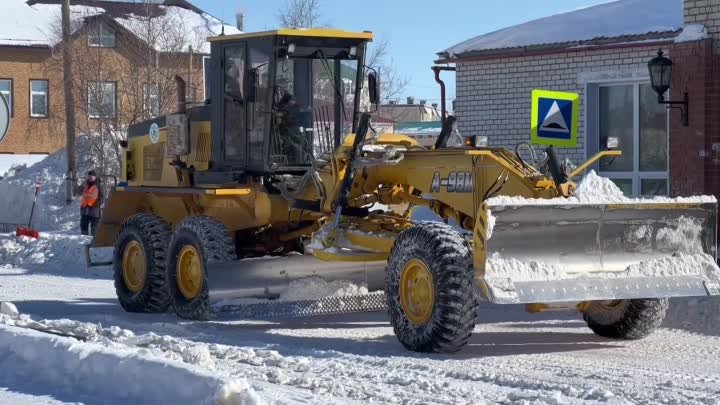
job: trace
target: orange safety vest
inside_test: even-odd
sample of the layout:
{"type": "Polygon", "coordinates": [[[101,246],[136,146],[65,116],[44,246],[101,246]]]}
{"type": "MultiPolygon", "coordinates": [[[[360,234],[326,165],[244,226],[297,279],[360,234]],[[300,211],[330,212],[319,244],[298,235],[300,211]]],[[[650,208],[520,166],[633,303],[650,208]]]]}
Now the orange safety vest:
{"type": "Polygon", "coordinates": [[[99,197],[99,190],[97,185],[92,185],[88,187],[88,184],[86,184],[83,191],[81,206],[83,208],[89,207],[93,207],[96,203],[99,197]]]}

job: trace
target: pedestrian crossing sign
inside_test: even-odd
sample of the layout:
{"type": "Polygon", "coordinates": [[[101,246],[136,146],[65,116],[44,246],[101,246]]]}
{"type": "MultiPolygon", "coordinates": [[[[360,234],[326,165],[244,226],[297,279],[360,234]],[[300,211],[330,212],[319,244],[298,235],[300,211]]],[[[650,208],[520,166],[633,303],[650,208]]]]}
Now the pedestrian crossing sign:
{"type": "Polygon", "coordinates": [[[532,93],[531,122],[531,143],[539,145],[548,145],[562,147],[577,147],[577,142],[579,111],[579,94],[574,93],[551,91],[535,89],[532,93]]]}

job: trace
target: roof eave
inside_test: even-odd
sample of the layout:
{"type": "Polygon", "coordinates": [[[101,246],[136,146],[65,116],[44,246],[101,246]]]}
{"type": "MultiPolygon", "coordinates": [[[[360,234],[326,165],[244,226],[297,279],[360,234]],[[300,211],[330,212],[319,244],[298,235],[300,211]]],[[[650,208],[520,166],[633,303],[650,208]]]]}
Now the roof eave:
{"type": "Polygon", "coordinates": [[[451,56],[447,50],[436,54],[440,57],[434,62],[438,64],[445,64],[477,59],[503,58],[539,54],[554,53],[562,51],[575,51],[613,48],[618,47],[634,47],[668,43],[681,33],[681,29],[666,31],[615,37],[604,37],[560,43],[542,44],[508,48],[486,49],[465,52],[451,56]]]}

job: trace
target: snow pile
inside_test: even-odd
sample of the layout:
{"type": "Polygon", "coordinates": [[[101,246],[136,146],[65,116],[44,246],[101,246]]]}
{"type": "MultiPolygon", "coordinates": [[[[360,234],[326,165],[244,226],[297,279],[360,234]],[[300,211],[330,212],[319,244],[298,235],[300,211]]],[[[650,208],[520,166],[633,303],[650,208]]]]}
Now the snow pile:
{"type": "Polygon", "coordinates": [[[25,315],[10,316],[0,313],[0,349],[4,354],[0,360],[0,385],[13,385],[23,383],[25,379],[31,379],[34,384],[51,387],[71,387],[74,394],[82,393],[88,396],[99,397],[106,403],[139,403],[170,404],[183,403],[229,405],[260,405],[266,403],[245,379],[224,379],[195,366],[200,365],[206,368],[210,356],[207,345],[192,346],[179,339],[158,336],[153,334],[137,336],[131,331],[116,327],[104,328],[99,325],[68,320],[36,321],[25,315]],[[168,351],[176,356],[167,356],[168,351]],[[86,342],[79,346],[78,341],[86,342]]]}
{"type": "Polygon", "coordinates": [[[510,279],[514,281],[544,281],[571,278],[563,268],[536,261],[528,262],[521,261],[511,257],[503,257],[500,253],[495,252],[486,259],[486,279],[510,279]]]}
{"type": "Polygon", "coordinates": [[[707,38],[708,34],[706,28],[703,24],[686,24],[681,33],[675,38],[674,42],[677,43],[696,41],[702,40],[707,38]]]}
{"type": "Polygon", "coordinates": [[[539,261],[526,262],[510,257],[504,257],[496,251],[486,260],[486,279],[511,279],[515,281],[549,281],[561,279],[624,278],[651,277],[694,276],[713,282],[720,282],[720,273],[712,256],[703,253],[693,254],[677,253],[671,256],[644,261],[628,266],[624,271],[616,272],[587,272],[579,273],[570,271],[563,266],[544,263],[539,261]]]}
{"type": "MultiPolygon", "coordinates": [[[[79,230],[79,199],[75,199],[72,204],[67,205],[65,199],[65,173],[67,169],[66,151],[62,149],[35,164],[24,169],[13,176],[0,180],[0,207],[6,207],[4,213],[0,213],[0,222],[13,223],[26,223],[29,218],[31,205],[36,181],[41,184],[35,211],[33,216],[32,227],[41,231],[53,231],[57,230],[70,231],[79,230]],[[10,222],[13,218],[18,222],[10,222]]],[[[91,167],[78,166],[77,172],[81,174],[87,172],[91,167]]]]}
{"type": "Polygon", "coordinates": [[[535,205],[562,205],[585,204],[612,204],[635,203],[716,203],[717,199],[713,196],[703,196],[681,197],[672,198],[660,196],[639,199],[626,197],[622,192],[610,179],[599,176],[594,171],[590,171],[579,183],[572,197],[566,198],[538,199],[510,196],[499,196],[487,200],[487,206],[535,205]]]}
{"type": "Polygon", "coordinates": [[[0,179],[6,177],[15,175],[29,166],[39,162],[44,159],[47,155],[35,154],[0,154],[0,179]]]}
{"type": "Polygon", "coordinates": [[[280,295],[279,301],[292,301],[315,300],[320,298],[333,297],[338,297],[369,294],[368,287],[362,285],[358,285],[348,281],[334,281],[328,282],[319,277],[311,277],[293,281],[289,285],[287,290],[280,295]]]}
{"type": "Polygon", "coordinates": [[[468,52],[548,44],[561,43],[644,34],[655,32],[672,32],[680,29],[683,25],[682,0],[619,0],[546,17],[478,36],[460,43],[442,52],[451,58],[468,52]]]}
{"type": "Polygon", "coordinates": [[[60,268],[66,271],[85,269],[84,258],[84,244],[89,243],[92,238],[85,236],[42,233],[40,239],[36,240],[25,237],[16,238],[14,234],[0,234],[0,263],[20,267],[51,264],[56,268],[60,268]]]}

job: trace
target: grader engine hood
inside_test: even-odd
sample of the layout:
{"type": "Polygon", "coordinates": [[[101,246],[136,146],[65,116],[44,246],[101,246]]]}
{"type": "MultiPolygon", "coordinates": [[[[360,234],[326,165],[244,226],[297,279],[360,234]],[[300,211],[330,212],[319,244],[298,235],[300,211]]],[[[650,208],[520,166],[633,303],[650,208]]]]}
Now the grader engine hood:
{"type": "Polygon", "coordinates": [[[525,303],[623,299],[661,297],[720,295],[720,270],[716,263],[716,223],[717,203],[701,199],[691,202],[662,202],[635,200],[612,204],[573,203],[557,204],[547,201],[523,204],[500,198],[489,202],[487,213],[489,226],[486,243],[486,257],[482,279],[491,301],[498,303],[525,303]]]}

